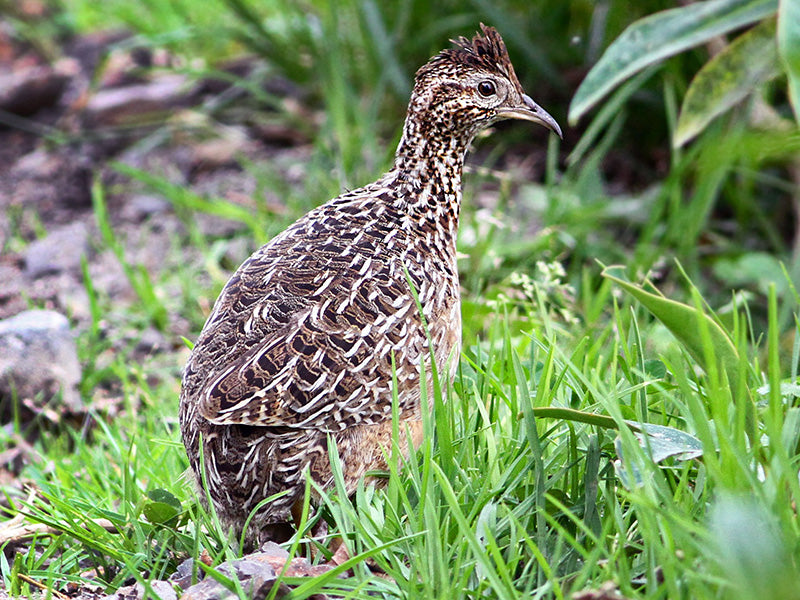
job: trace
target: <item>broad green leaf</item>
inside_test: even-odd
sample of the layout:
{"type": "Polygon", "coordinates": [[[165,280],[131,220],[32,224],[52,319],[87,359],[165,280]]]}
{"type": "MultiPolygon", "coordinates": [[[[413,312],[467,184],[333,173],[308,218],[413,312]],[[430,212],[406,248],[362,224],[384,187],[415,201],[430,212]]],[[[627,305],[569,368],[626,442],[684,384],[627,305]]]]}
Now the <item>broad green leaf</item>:
{"type": "Polygon", "coordinates": [[[637,21],[623,32],[609,47],[581,84],[572,101],[569,113],[569,122],[574,125],[577,120],[612,89],[637,72],[648,66],[719,36],[772,15],[777,11],[778,0],[710,0],[656,13],[637,21]]]}
{"type": "Polygon", "coordinates": [[[644,361],[644,369],[647,376],[656,379],[663,379],[667,374],[667,369],[665,364],[661,360],[655,359],[649,359],[644,361]]]}
{"type": "MultiPolygon", "coordinates": [[[[687,433],[674,428],[652,424],[644,423],[639,424],[629,421],[641,446],[647,449],[651,460],[657,464],[672,456],[681,461],[694,459],[703,455],[703,448],[701,442],[695,437],[687,433]]],[[[629,488],[643,484],[643,476],[635,461],[625,461],[622,439],[617,437],[614,444],[619,461],[615,461],[615,467],[622,484],[629,488]]]]}
{"type": "Polygon", "coordinates": [[[618,457],[614,462],[614,466],[618,477],[623,485],[627,489],[631,489],[635,487],[639,487],[643,484],[644,480],[643,476],[639,467],[634,461],[630,461],[627,465],[624,460],[624,455],[622,438],[618,436],[614,441],[615,450],[618,457]]]}
{"type": "MultiPolygon", "coordinates": [[[[624,421],[634,433],[642,446],[650,448],[653,461],[657,463],[671,456],[675,456],[680,460],[687,460],[701,456],[703,452],[702,444],[696,437],[675,428],[630,420],[624,421]]],[[[619,429],[619,424],[613,417],[560,407],[540,407],[533,409],[533,414],[538,418],[552,418],[585,423],[609,429],[619,429]]]]}
{"type": "Polygon", "coordinates": [[[169,491],[160,488],[156,488],[147,492],[148,498],[153,501],[165,503],[171,505],[177,510],[181,510],[181,501],[169,491]]]}
{"type": "Polygon", "coordinates": [[[166,490],[160,488],[151,490],[147,494],[149,501],[144,504],[143,512],[148,521],[154,524],[163,524],[168,522],[176,517],[181,513],[182,509],[181,503],[173,494],[166,490]]]}
{"type": "Polygon", "coordinates": [[[754,91],[758,85],[778,75],[780,71],[775,40],[776,26],[774,19],[768,19],[738,37],[729,45],[705,64],[692,80],[682,105],[673,141],[674,148],[680,147],[697,135],[716,117],[727,111],[754,91]]]}
{"type": "Polygon", "coordinates": [[[633,284],[626,279],[621,267],[606,267],[601,275],[616,283],[640,302],[670,330],[674,336],[682,342],[690,354],[708,371],[703,344],[704,337],[700,326],[702,322],[713,344],[714,352],[731,383],[737,381],[737,371],[739,363],[739,356],[736,348],[727,333],[710,317],[696,308],[667,298],[661,295],[647,291],[643,287],[633,284]]]}
{"type": "Polygon", "coordinates": [[[180,514],[172,505],[161,502],[154,502],[150,501],[145,504],[143,508],[144,515],[151,524],[166,524],[180,514]]]}
{"type": "Polygon", "coordinates": [[[677,460],[685,461],[702,456],[703,450],[701,442],[695,437],[683,431],[670,427],[646,423],[636,424],[643,430],[635,434],[643,447],[649,447],[651,457],[654,462],[658,463],[674,455],[677,460]]]}
{"type": "Polygon", "coordinates": [[[722,258],[716,261],[713,267],[714,275],[723,281],[726,286],[733,288],[743,288],[749,286],[756,286],[761,293],[767,295],[770,286],[777,285],[779,290],[785,290],[787,285],[783,273],[782,263],[775,255],[764,252],[750,251],[733,258],[722,258]]]}
{"type": "Polygon", "coordinates": [[[796,119],[800,125],[800,0],[780,0],[778,11],[777,38],[778,42],[778,50],[788,77],[789,95],[794,111],[796,119]]]}

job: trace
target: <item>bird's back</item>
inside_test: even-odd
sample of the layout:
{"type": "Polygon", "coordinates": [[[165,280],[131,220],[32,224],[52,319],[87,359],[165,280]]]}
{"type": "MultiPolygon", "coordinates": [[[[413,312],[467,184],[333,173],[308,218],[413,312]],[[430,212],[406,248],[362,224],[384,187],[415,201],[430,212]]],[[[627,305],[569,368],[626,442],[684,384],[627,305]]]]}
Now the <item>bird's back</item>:
{"type": "MultiPolygon", "coordinates": [[[[206,468],[225,488],[225,479],[242,478],[247,470],[252,481],[271,476],[263,464],[243,459],[233,446],[259,447],[265,455],[289,441],[289,447],[282,449],[280,462],[286,466],[291,453],[297,472],[304,463],[327,454],[324,444],[328,433],[344,444],[349,436],[364,437],[372,426],[390,422],[392,411],[392,384],[396,381],[402,419],[420,420],[420,366],[430,351],[428,332],[440,367],[460,350],[460,312],[454,242],[444,245],[409,208],[408,190],[390,174],[374,184],[342,195],[307,214],[245,261],[228,282],[212,310],[185,369],[181,402],[181,428],[197,470],[199,466],[199,434],[213,444],[223,444],[227,452],[205,448],[206,468]],[[414,292],[424,310],[420,314],[414,292]]],[[[286,520],[285,507],[277,504],[274,520],[286,520]]],[[[266,486],[268,493],[280,491],[280,485],[266,486]]]]}

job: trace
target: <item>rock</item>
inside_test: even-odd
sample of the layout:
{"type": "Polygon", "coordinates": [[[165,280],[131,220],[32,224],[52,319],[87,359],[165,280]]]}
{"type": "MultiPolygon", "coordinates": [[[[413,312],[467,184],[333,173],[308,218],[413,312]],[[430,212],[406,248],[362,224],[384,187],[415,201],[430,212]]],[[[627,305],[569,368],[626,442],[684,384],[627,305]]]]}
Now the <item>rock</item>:
{"type": "Polygon", "coordinates": [[[227,266],[234,270],[246,260],[254,250],[253,243],[249,237],[243,236],[239,236],[230,239],[225,242],[225,249],[223,257],[227,262],[227,266]]]}
{"type": "Polygon", "coordinates": [[[145,598],[152,600],[178,600],[177,594],[171,583],[161,580],[156,580],[148,582],[153,593],[145,593],[145,588],[140,582],[132,585],[119,588],[113,595],[106,596],[104,600],[142,600],[145,598]]]}
{"type": "MultiPolygon", "coordinates": [[[[261,553],[224,563],[216,568],[226,576],[238,579],[246,597],[256,598],[265,596],[278,577],[276,572],[270,563],[264,560],[259,560],[261,553]]],[[[239,597],[211,577],[207,577],[201,581],[185,590],[180,600],[225,600],[239,597]]],[[[284,595],[279,592],[278,599],[284,595]]]]}
{"type": "Polygon", "coordinates": [[[14,165],[14,174],[20,177],[32,178],[37,176],[42,177],[53,177],[57,174],[60,164],[57,158],[52,155],[44,148],[39,148],[26,154],[19,158],[14,165]]]}
{"type": "Polygon", "coordinates": [[[168,345],[166,337],[159,331],[151,326],[141,332],[135,347],[135,351],[142,354],[153,354],[164,351],[168,345]]]}
{"type": "Polygon", "coordinates": [[[227,136],[198,142],[192,145],[192,168],[195,173],[199,171],[212,171],[224,167],[237,166],[237,157],[253,150],[254,144],[246,138],[246,133],[233,129],[227,136]]]}
{"type": "Polygon", "coordinates": [[[81,222],[76,222],[53,231],[45,237],[31,243],[25,253],[25,273],[29,278],[34,279],[45,275],[69,271],[80,274],[81,264],[81,258],[89,253],[89,243],[88,230],[85,224],[81,222]]]}
{"type": "Polygon", "coordinates": [[[127,200],[121,211],[121,215],[124,220],[136,223],[140,223],[149,217],[166,212],[171,209],[171,203],[163,197],[152,195],[136,195],[127,200]]]}
{"type": "Polygon", "coordinates": [[[60,390],[61,394],[61,404],[66,412],[77,413],[82,412],[83,406],[77,387],[82,376],[75,341],[66,317],[57,312],[48,310],[28,310],[10,318],[0,321],[0,398],[11,398],[15,396],[28,408],[37,414],[44,413],[50,420],[59,421],[60,411],[47,404],[60,390]]]}
{"type": "MultiPolygon", "coordinates": [[[[192,577],[194,565],[194,561],[192,558],[188,558],[179,564],[175,572],[169,576],[168,581],[172,584],[177,586],[183,590],[189,588],[192,583],[192,577]]],[[[198,568],[197,574],[197,578],[202,579],[204,572],[198,568]]]]}
{"type": "Polygon", "coordinates": [[[616,584],[612,581],[607,581],[601,585],[599,589],[595,590],[586,590],[575,592],[572,596],[572,600],[627,600],[618,590],[616,584]]]}
{"type": "Polygon", "coordinates": [[[162,600],[177,600],[177,594],[173,586],[169,582],[158,580],[150,583],[154,593],[162,600]]]}
{"type": "Polygon", "coordinates": [[[165,112],[181,103],[186,98],[187,76],[172,74],[165,74],[147,83],[116,88],[108,88],[100,90],[90,98],[85,108],[85,115],[89,123],[94,127],[107,126],[118,126],[140,122],[142,115],[150,113],[165,112]]]}
{"type": "Polygon", "coordinates": [[[3,282],[0,286],[0,300],[5,300],[20,296],[25,288],[25,284],[22,272],[18,269],[16,265],[8,265],[0,264],[0,282],[3,282]]]}
{"type": "MultiPolygon", "coordinates": [[[[314,577],[330,571],[333,567],[326,565],[311,565],[306,558],[295,558],[286,564],[289,557],[288,553],[277,544],[267,543],[260,552],[247,555],[242,558],[224,563],[216,569],[227,577],[238,579],[246,596],[253,598],[260,598],[270,591],[277,578],[277,573],[283,572],[285,577],[314,577]]],[[[180,600],[226,600],[239,597],[211,577],[206,578],[185,590],[180,600]]],[[[276,598],[281,598],[290,592],[290,588],[285,584],[281,584],[276,598]]],[[[325,598],[321,594],[314,598],[325,598]]]]}
{"type": "Polygon", "coordinates": [[[280,121],[277,118],[273,121],[260,121],[252,126],[254,136],[259,140],[265,143],[274,145],[291,147],[309,143],[309,136],[304,132],[295,127],[280,121]]]}
{"type": "Polygon", "coordinates": [[[289,553],[283,547],[276,543],[272,541],[268,541],[263,544],[260,548],[260,553],[266,556],[281,559],[285,562],[285,560],[289,558],[289,553]]]}
{"type": "MultiPolygon", "coordinates": [[[[268,562],[252,560],[250,556],[219,565],[218,570],[229,577],[238,579],[246,597],[256,598],[265,596],[277,578],[277,574],[268,562]]],[[[231,591],[211,577],[207,577],[198,583],[188,588],[181,596],[181,600],[224,600],[238,598],[237,594],[231,591]]],[[[283,595],[279,593],[278,598],[283,595]]]]}
{"type": "Polygon", "coordinates": [[[22,116],[30,116],[42,109],[56,104],[60,98],[70,78],[78,72],[78,66],[76,62],[66,58],[58,63],[54,67],[46,66],[34,66],[24,67],[14,72],[0,72],[0,110],[22,116]]]}
{"type": "Polygon", "coordinates": [[[135,298],[135,294],[128,278],[119,260],[112,250],[108,249],[97,254],[93,259],[89,270],[92,283],[97,290],[103,290],[114,302],[131,301],[135,298]]]}
{"type": "Polygon", "coordinates": [[[92,206],[91,188],[94,172],[93,159],[80,149],[72,147],[63,147],[54,152],[40,148],[22,156],[12,165],[7,177],[0,177],[0,197],[4,196],[13,204],[35,208],[43,222],[54,222],[53,213],[54,208],[88,208],[92,206]]]}
{"type": "Polygon", "coordinates": [[[70,316],[73,322],[79,324],[85,323],[90,321],[92,317],[91,312],[91,302],[88,294],[85,288],[80,283],[73,280],[71,285],[59,290],[55,296],[56,306],[70,316]]]}
{"type": "Polygon", "coordinates": [[[84,73],[94,73],[102,60],[108,53],[110,48],[123,42],[133,36],[130,32],[123,29],[110,29],[106,30],[96,31],[79,35],[74,35],[64,41],[64,52],[79,62],[84,73]]]}

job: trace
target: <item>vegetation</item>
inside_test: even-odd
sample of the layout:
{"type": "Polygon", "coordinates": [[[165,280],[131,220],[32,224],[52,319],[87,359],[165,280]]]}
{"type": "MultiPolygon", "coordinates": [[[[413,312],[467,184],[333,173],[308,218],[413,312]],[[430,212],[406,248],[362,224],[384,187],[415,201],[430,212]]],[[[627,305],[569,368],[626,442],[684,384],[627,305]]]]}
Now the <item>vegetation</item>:
{"type": "MultiPolygon", "coordinates": [[[[479,140],[467,177],[459,247],[462,257],[464,352],[454,386],[439,386],[422,447],[377,490],[366,486],[350,499],[334,492],[296,534],[290,551],[322,561],[331,555],[327,544],[309,537],[316,520],[326,519],[331,537],[342,536],[353,557],[340,569],[318,578],[289,579],[295,599],[326,591],[350,598],[565,598],[611,581],[628,598],[800,598],[800,411],[798,314],[800,181],[798,111],[797,27],[775,20],[777,2],[703,2],[759,8],[750,19],[642,63],[605,96],[572,106],[572,119],[598,108],[541,153],[542,184],[521,178],[505,159],[533,154],[545,143],[523,126],[503,127],[488,142],[479,140]],[[708,70],[709,50],[729,51],[765,26],[782,37],[774,68],[714,115],[675,135],[697,102],[693,78],[708,70]]],[[[253,249],[314,204],[379,175],[389,164],[415,67],[457,35],[472,33],[481,20],[501,30],[525,88],[563,124],[577,87],[605,50],[632,22],[673,5],[666,2],[523,1],[419,2],[240,0],[148,2],[64,0],[59,27],[72,32],[122,24],[136,32],[133,44],[170,49],[193,78],[218,72],[225,59],[248,51],[262,57],[263,70],[234,84],[246,93],[247,116],[233,103],[208,108],[210,122],[276,117],[310,137],[312,150],[302,183],[289,186],[270,164],[245,164],[264,189],[273,190],[287,210],[246,212],[227,200],[198,196],[158,174],[119,165],[116,172],[168,199],[186,224],[158,276],[130,263],[109,219],[104,185],[97,179],[93,203],[103,245],[121,261],[138,299],[128,307],[113,306],[84,269],[93,325],[81,334],[85,398],[112,387],[123,396],[123,409],[111,420],[96,410],[94,432],[65,428],[36,440],[35,457],[20,475],[38,492],[28,497],[8,491],[9,514],[57,529],[36,535],[13,556],[0,552],[0,576],[11,595],[40,593],[30,580],[57,591],[68,582],[100,582],[109,592],[128,582],[166,578],[181,560],[207,552],[213,565],[235,556],[235,548],[180,475],[188,466],[176,426],[182,352],[139,364],[125,352],[110,353],[99,323],[113,318],[169,332],[171,314],[188,318],[195,336],[232,267],[223,256],[235,238],[210,236],[197,229],[196,216],[210,212],[247,225],[237,236],[253,249]],[[326,115],[318,128],[266,91],[262,83],[280,75],[305,89],[307,103],[326,115]],[[183,261],[186,252],[199,253],[201,261],[183,261]]],[[[52,39],[55,34],[18,26],[17,34],[52,39]]],[[[798,16],[798,1],[780,1],[780,10],[798,16]]],[[[13,443],[15,431],[2,430],[3,445],[13,443]]]]}

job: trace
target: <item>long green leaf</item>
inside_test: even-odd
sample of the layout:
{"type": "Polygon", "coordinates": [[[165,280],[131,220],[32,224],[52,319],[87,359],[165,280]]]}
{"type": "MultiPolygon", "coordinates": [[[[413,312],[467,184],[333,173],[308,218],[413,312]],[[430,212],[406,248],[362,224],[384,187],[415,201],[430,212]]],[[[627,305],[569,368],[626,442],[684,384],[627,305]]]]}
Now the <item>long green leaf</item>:
{"type": "Polygon", "coordinates": [[[685,96],[673,141],[675,148],[680,147],[697,135],[716,117],[728,110],[747,96],[760,84],[777,75],[780,70],[775,39],[776,25],[774,19],[768,19],[735,39],[732,43],[706,63],[693,79],[685,96]]]}
{"type": "MultiPolygon", "coordinates": [[[[707,372],[714,367],[720,368],[727,380],[728,385],[735,386],[739,380],[739,370],[745,361],[729,335],[718,323],[699,308],[680,303],[666,298],[655,290],[651,292],[638,285],[633,284],[626,279],[622,268],[612,266],[604,269],[602,275],[620,286],[640,302],[670,330],[692,356],[707,372]],[[709,343],[713,351],[708,355],[706,351],[709,343]],[[714,364],[709,364],[709,356],[715,359],[714,364]]],[[[748,436],[752,443],[756,434],[754,405],[750,394],[746,391],[737,401],[742,403],[748,436]]]]}
{"type": "Polygon", "coordinates": [[[173,204],[192,210],[220,217],[252,226],[254,222],[253,214],[251,210],[222,199],[206,199],[188,190],[184,186],[173,183],[162,177],[120,162],[116,162],[112,164],[116,171],[139,181],[156,191],[173,204]]]}
{"type": "Polygon", "coordinates": [[[470,548],[477,565],[481,566],[484,577],[491,583],[493,591],[498,594],[505,592],[507,593],[502,595],[510,595],[511,590],[507,590],[497,573],[497,571],[488,555],[484,552],[471,524],[462,510],[457,496],[447,477],[438,464],[432,463],[433,471],[439,483],[440,489],[454,520],[458,526],[458,533],[470,548]]]}
{"type": "Polygon", "coordinates": [[[778,12],[777,37],[779,53],[787,73],[790,99],[794,110],[796,120],[800,123],[800,0],[780,0],[778,12]]]}
{"type": "Polygon", "coordinates": [[[609,47],[584,80],[572,100],[569,113],[569,122],[573,124],[612,89],[629,77],[648,66],[738,28],[753,23],[769,16],[777,10],[778,0],[711,0],[701,3],[693,3],[686,6],[657,13],[639,20],[627,28],[609,47]]]}
{"type": "Polygon", "coordinates": [[[738,380],[737,372],[740,361],[738,352],[731,339],[716,321],[695,307],[672,300],[658,294],[647,291],[642,287],[629,282],[625,277],[621,267],[612,267],[604,268],[602,275],[614,282],[639,301],[670,330],[675,337],[682,342],[685,347],[698,363],[708,370],[704,342],[703,328],[707,331],[714,349],[714,354],[728,377],[730,383],[738,380]]]}
{"type": "MultiPolygon", "coordinates": [[[[613,417],[562,407],[538,407],[532,409],[533,415],[538,418],[548,418],[580,422],[601,427],[608,429],[618,429],[619,426],[613,417]]],[[[634,428],[638,427],[634,425],[634,428]]]]}

